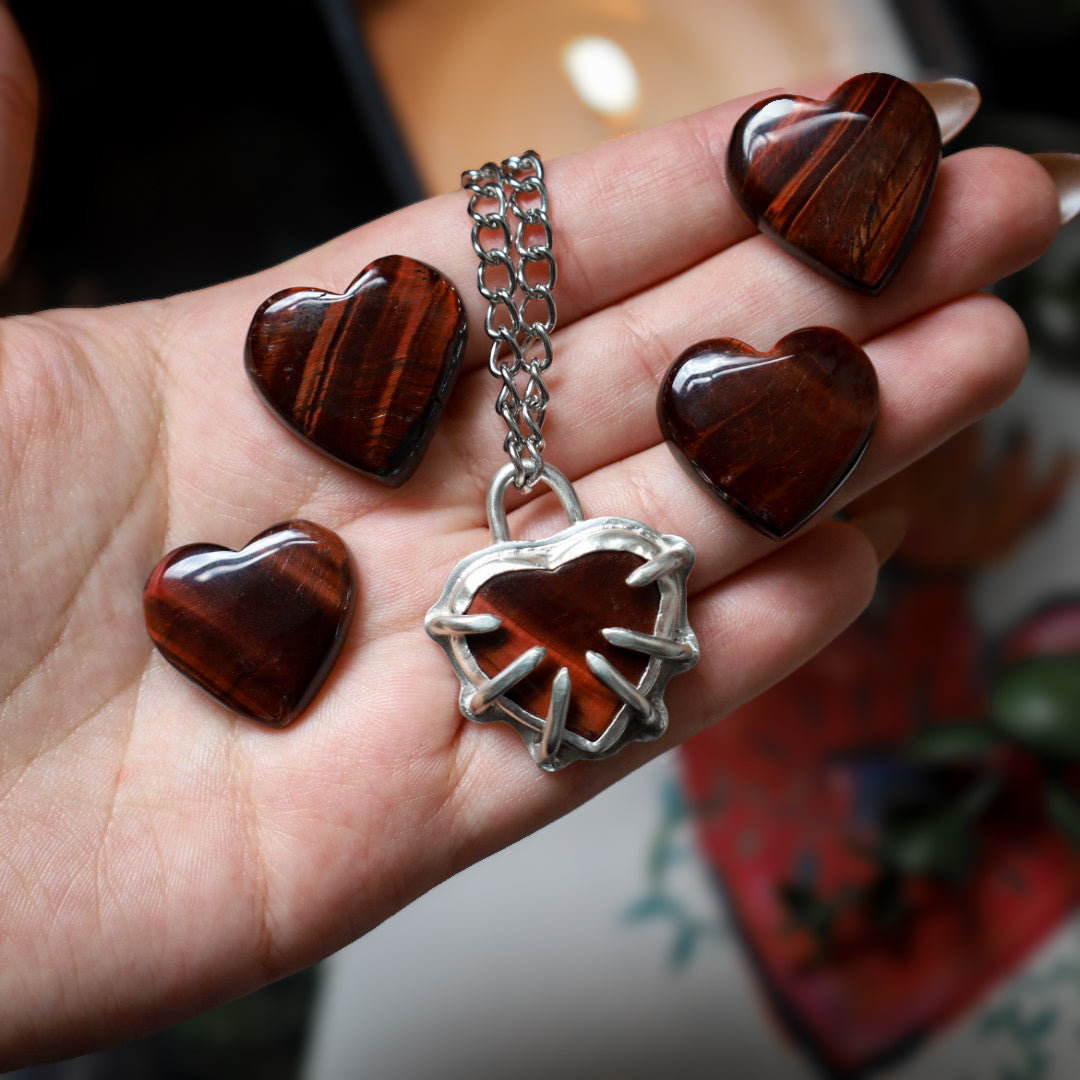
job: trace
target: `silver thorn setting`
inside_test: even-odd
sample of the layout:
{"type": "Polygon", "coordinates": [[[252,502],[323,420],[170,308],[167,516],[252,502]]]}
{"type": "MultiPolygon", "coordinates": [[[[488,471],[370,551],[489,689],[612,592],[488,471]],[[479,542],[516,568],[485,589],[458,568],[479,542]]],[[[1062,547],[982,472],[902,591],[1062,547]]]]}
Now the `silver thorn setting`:
{"type": "Polygon", "coordinates": [[[571,699],[571,681],[567,667],[561,667],[553,679],[551,695],[547,717],[541,735],[541,741],[537,760],[540,765],[549,765],[553,764],[561,746],[571,699]]]}
{"type": "Polygon", "coordinates": [[[644,587],[653,583],[666,575],[687,564],[692,558],[691,552],[686,547],[679,547],[668,551],[651,559],[630,573],[625,580],[628,586],[636,588],[644,587]]]}
{"type": "Polygon", "coordinates": [[[646,697],[602,655],[590,650],[585,653],[586,662],[593,675],[637,715],[646,726],[651,726],[654,714],[653,707],[646,697]]]}
{"type": "Polygon", "coordinates": [[[671,660],[686,660],[693,654],[688,645],[671,639],[643,633],[620,627],[604,628],[602,632],[605,639],[613,645],[660,659],[671,660]]]}
{"type": "Polygon", "coordinates": [[[428,633],[443,635],[450,634],[482,634],[491,632],[498,629],[502,626],[502,621],[497,615],[483,613],[470,615],[438,615],[430,616],[427,622],[428,633]]]}
{"type": "Polygon", "coordinates": [[[478,687],[470,702],[470,710],[477,714],[483,713],[500,697],[535,670],[545,659],[548,650],[541,646],[534,646],[523,653],[510,664],[478,687]]]}

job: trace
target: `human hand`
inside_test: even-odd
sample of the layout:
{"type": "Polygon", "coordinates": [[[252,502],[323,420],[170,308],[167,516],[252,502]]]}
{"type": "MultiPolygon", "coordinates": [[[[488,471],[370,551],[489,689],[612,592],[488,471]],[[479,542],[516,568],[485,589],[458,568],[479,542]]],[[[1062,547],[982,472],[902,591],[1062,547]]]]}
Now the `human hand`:
{"type": "MultiPolygon", "coordinates": [[[[756,235],[727,192],[722,166],[729,129],[753,97],[546,165],[561,263],[547,458],[573,479],[587,514],[628,516],[688,538],[699,554],[691,579],[691,622],[702,644],[702,662],[668,688],[671,732],[660,744],[636,746],[607,761],[541,774],[510,729],[467,724],[457,711],[458,682],[421,624],[458,559],[488,544],[483,494],[503,456],[462,192],[439,197],[383,218],[272,271],[167,300],[102,310],[50,312],[0,323],[0,483],[5,557],[0,567],[0,841],[2,1065],[70,1054],[158,1027],[307,965],[344,945],[447,876],[557,816],[781,678],[836,635],[869,601],[879,559],[895,536],[886,517],[858,526],[822,521],[781,546],[758,536],[690,482],[658,439],[655,392],[668,363],[690,343],[722,334],[765,348],[797,326],[831,324],[864,343],[881,380],[882,415],[866,458],[831,510],[880,482],[1003,399],[1020,376],[1027,346],[1015,314],[977,289],[1035,259],[1057,231],[1058,196],[1044,168],[1008,150],[970,150],[945,161],[922,233],[904,268],[882,297],[865,299],[823,280],[756,235]],[[242,367],[243,340],[251,315],[266,296],[292,284],[342,288],[368,261],[398,252],[437,266],[458,285],[473,326],[462,375],[421,469],[402,490],[377,488],[292,439],[256,399],[242,367]],[[164,550],[198,539],[237,547],[268,525],[300,516],[337,530],[353,554],[360,584],[356,617],[336,669],[308,713],[287,731],[266,730],[232,717],[171,670],[151,649],[141,618],[141,585],[164,550]]],[[[566,523],[552,496],[539,492],[511,515],[512,535],[547,535],[566,523]]]]}

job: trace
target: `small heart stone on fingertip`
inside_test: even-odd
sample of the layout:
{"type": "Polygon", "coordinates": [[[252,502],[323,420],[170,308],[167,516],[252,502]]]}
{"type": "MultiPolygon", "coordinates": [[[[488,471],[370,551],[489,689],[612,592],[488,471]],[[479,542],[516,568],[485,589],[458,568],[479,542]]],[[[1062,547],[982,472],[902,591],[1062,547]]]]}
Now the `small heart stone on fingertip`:
{"type": "Polygon", "coordinates": [[[865,73],[849,79],[824,101],[784,94],[762,100],[746,111],[733,128],[726,160],[727,181],[734,198],[765,235],[818,272],[856,291],[876,296],[887,286],[911,247],[930,198],[942,150],[938,118],[926,97],[911,84],[885,73],[865,73]]]}

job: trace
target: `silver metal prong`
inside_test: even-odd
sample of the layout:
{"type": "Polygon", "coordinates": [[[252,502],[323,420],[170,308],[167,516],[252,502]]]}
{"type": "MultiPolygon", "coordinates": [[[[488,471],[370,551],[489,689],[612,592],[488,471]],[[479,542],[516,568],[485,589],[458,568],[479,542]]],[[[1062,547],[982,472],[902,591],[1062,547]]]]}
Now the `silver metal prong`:
{"type": "Polygon", "coordinates": [[[427,620],[427,629],[429,633],[442,635],[455,634],[482,634],[491,632],[498,629],[502,626],[502,620],[494,614],[482,614],[444,615],[434,615],[427,620]]]}
{"type": "Polygon", "coordinates": [[[548,713],[542,732],[538,762],[542,765],[549,765],[553,763],[561,745],[571,698],[571,681],[567,667],[561,667],[553,679],[548,713]]]}
{"type": "Polygon", "coordinates": [[[626,584],[631,587],[643,587],[651,584],[660,578],[686,564],[692,557],[690,551],[684,547],[677,547],[651,559],[630,573],[625,580],[626,584]]]}
{"type": "Polygon", "coordinates": [[[478,687],[470,703],[470,710],[475,714],[482,713],[501,696],[536,669],[545,659],[548,650],[541,646],[534,646],[523,653],[510,664],[478,687]]]}
{"type": "Polygon", "coordinates": [[[661,659],[668,660],[684,660],[690,658],[691,650],[686,644],[666,638],[618,627],[602,629],[602,633],[606,640],[616,646],[661,659]]]}
{"type": "Polygon", "coordinates": [[[602,655],[590,650],[585,653],[586,663],[596,678],[637,714],[647,726],[653,721],[653,707],[646,697],[620,672],[602,655]]]}

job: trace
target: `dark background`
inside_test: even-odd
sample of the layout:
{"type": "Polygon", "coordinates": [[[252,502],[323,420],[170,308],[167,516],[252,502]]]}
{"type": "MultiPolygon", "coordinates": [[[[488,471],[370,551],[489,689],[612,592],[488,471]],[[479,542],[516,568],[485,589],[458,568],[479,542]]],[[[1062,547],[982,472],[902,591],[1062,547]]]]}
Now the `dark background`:
{"type": "Polygon", "coordinates": [[[392,208],[395,202],[328,31],[327,5],[299,2],[259,5],[193,2],[165,5],[127,3],[59,4],[31,0],[11,5],[35,56],[42,85],[43,118],[38,183],[17,275],[1,297],[5,312],[68,304],[101,304],[163,295],[224,280],[272,265],[392,208]]]}
{"type": "MultiPolygon", "coordinates": [[[[406,161],[394,145],[393,127],[366,67],[352,6],[345,0],[304,0],[260,6],[202,2],[163,6],[121,2],[57,5],[38,0],[11,3],[35,56],[42,81],[43,115],[38,181],[16,276],[0,294],[0,311],[8,313],[64,304],[100,304],[157,296],[217,282],[271,265],[397,206],[417,190],[406,161]]],[[[1000,135],[1039,135],[1043,118],[1078,120],[1080,95],[1070,82],[1080,47],[1080,0],[897,0],[896,7],[929,74],[962,74],[978,82],[986,102],[968,141],[1010,141],[1000,135]]],[[[1046,135],[1059,141],[1023,149],[1080,150],[1080,141],[1053,126],[1046,135]]]]}
{"type": "MultiPolygon", "coordinates": [[[[208,285],[271,265],[394,208],[416,188],[367,67],[351,7],[341,0],[254,5],[192,2],[168,5],[126,3],[68,4],[12,0],[12,8],[32,48],[42,83],[43,117],[37,180],[16,270],[0,292],[0,313],[135,300],[208,285]]],[[[1000,142],[1026,150],[1080,150],[1080,97],[1071,82],[1080,50],[1080,0],[897,0],[897,8],[929,75],[959,74],[976,80],[984,94],[984,110],[964,138],[967,143],[1000,142]]],[[[308,972],[158,1036],[93,1058],[25,1071],[29,1076],[138,1077],[292,1076],[301,1051],[315,978],[308,972]]]]}

